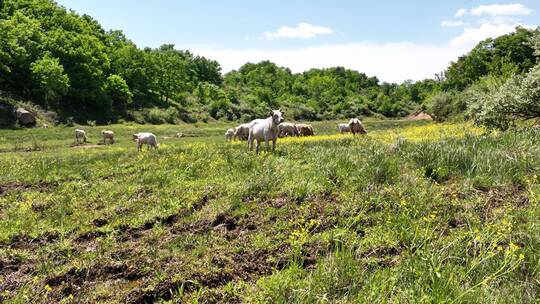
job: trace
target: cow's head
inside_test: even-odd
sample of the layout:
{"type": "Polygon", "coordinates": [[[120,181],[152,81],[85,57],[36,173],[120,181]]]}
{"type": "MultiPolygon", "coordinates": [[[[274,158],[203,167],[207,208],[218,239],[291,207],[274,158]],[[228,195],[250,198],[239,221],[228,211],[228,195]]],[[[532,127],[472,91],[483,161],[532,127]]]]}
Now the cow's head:
{"type": "Polygon", "coordinates": [[[367,132],[364,127],[363,124],[360,124],[360,134],[367,134],[367,132]]]}
{"type": "Polygon", "coordinates": [[[269,115],[272,117],[274,124],[278,125],[283,122],[284,122],[284,117],[283,119],[284,112],[283,112],[280,110],[274,110],[269,113],[269,115]]]}
{"type": "Polygon", "coordinates": [[[138,134],[133,134],[132,137],[133,142],[134,141],[138,140],[138,134]]]}

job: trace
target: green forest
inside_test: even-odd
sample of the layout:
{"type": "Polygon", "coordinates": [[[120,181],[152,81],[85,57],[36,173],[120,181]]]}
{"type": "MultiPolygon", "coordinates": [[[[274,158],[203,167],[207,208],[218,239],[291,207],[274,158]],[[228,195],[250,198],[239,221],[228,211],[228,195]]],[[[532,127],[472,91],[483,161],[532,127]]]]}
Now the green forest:
{"type": "Polygon", "coordinates": [[[236,70],[223,74],[218,62],[192,53],[188,50],[178,50],[171,44],[165,44],[157,48],[140,48],[119,30],[107,31],[92,17],[69,11],[50,0],[3,0],[0,11],[0,102],[6,104],[29,103],[60,122],[75,121],[82,123],[93,121],[100,123],[130,121],[153,124],[215,120],[246,121],[265,114],[271,108],[283,108],[291,120],[325,120],[360,116],[402,117],[425,110],[437,120],[459,117],[473,118],[477,123],[499,128],[508,128],[517,117],[525,119],[538,117],[540,107],[530,109],[531,103],[538,103],[538,86],[540,70],[536,65],[538,57],[539,31],[519,27],[511,34],[483,41],[431,79],[414,82],[410,80],[400,84],[381,82],[376,76],[340,67],[308,70],[302,73],[294,73],[271,62],[247,63],[236,70]],[[516,93],[523,90],[536,91],[525,94],[529,100],[524,100],[516,93]],[[504,112],[507,119],[499,117],[504,112]],[[511,105],[503,105],[512,99],[511,105]]]}

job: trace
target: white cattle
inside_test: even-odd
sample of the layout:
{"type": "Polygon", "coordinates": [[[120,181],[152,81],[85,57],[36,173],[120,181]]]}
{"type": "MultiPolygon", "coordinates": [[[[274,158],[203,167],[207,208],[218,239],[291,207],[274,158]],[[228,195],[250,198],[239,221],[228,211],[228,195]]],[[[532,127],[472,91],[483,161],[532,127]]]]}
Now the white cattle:
{"type": "Polygon", "coordinates": [[[260,152],[259,151],[260,142],[264,141],[267,150],[269,147],[269,141],[272,141],[272,151],[276,150],[275,149],[276,143],[278,136],[278,125],[284,121],[283,116],[283,112],[280,110],[274,110],[269,113],[269,117],[265,119],[257,119],[252,121],[249,126],[248,149],[251,150],[253,149],[253,141],[256,140],[256,153],[260,152]]]}
{"type": "Polygon", "coordinates": [[[159,145],[158,145],[156,137],[154,134],[146,132],[142,132],[142,133],[133,134],[133,140],[137,142],[137,148],[140,152],[143,144],[147,144],[149,150],[151,146],[152,148],[157,149],[159,145]]]}
{"type": "Polygon", "coordinates": [[[362,123],[359,119],[355,118],[354,118],[349,121],[349,125],[350,129],[353,134],[353,136],[357,134],[365,134],[367,133],[362,123]]]}
{"type": "Polygon", "coordinates": [[[237,139],[243,140],[247,140],[249,136],[249,129],[250,123],[244,123],[246,124],[242,124],[235,128],[234,138],[237,139]]]}
{"type": "Polygon", "coordinates": [[[231,128],[226,131],[225,136],[227,141],[232,141],[235,133],[235,130],[231,128]]]}
{"type": "Polygon", "coordinates": [[[87,142],[87,138],[86,133],[84,130],[80,129],[75,129],[75,138],[77,143],[81,143],[81,139],[82,141],[83,142],[87,142]]]}
{"type": "Polygon", "coordinates": [[[350,126],[347,124],[342,123],[338,125],[338,129],[341,134],[347,133],[351,132],[350,126]]]}
{"type": "Polygon", "coordinates": [[[109,130],[102,130],[101,133],[103,137],[103,143],[105,144],[107,141],[108,138],[110,144],[114,144],[114,132],[109,130]]]}
{"type": "Polygon", "coordinates": [[[290,136],[298,136],[299,134],[297,129],[295,125],[291,123],[288,123],[284,122],[278,125],[279,137],[290,136]]]}

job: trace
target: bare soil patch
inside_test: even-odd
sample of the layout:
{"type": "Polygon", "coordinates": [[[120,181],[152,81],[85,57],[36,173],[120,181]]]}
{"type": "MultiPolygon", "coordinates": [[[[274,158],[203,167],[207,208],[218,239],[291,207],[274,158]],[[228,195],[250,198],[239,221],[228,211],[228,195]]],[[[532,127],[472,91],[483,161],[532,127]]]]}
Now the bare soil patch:
{"type": "Polygon", "coordinates": [[[78,149],[87,149],[100,147],[105,146],[102,144],[75,144],[71,145],[71,148],[78,149]]]}
{"type": "Polygon", "coordinates": [[[433,118],[429,114],[422,112],[419,113],[414,115],[415,114],[406,117],[407,120],[433,120],[433,118]]]}
{"type": "Polygon", "coordinates": [[[35,183],[13,182],[7,183],[0,186],[0,197],[1,197],[12,191],[21,191],[36,190],[41,192],[52,191],[58,186],[58,182],[50,182],[40,181],[35,183]]]}

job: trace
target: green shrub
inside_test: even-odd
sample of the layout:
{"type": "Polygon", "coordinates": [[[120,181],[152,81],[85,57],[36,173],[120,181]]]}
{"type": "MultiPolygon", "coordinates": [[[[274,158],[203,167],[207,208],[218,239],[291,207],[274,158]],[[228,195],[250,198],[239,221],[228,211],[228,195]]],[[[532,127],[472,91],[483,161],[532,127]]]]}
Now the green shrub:
{"type": "Polygon", "coordinates": [[[166,109],[154,108],[149,109],[147,113],[146,112],[145,120],[150,123],[153,124],[158,124],[169,123],[173,124],[176,123],[177,118],[180,116],[178,111],[175,107],[170,107],[166,109]]]}
{"type": "Polygon", "coordinates": [[[456,110],[454,104],[456,99],[454,94],[446,92],[442,92],[435,95],[428,99],[427,104],[427,110],[430,115],[437,121],[444,121],[451,117],[454,114],[456,114],[456,110]]]}
{"type": "Polygon", "coordinates": [[[469,114],[474,120],[476,124],[483,125],[489,128],[505,130],[515,125],[518,121],[523,120],[540,119],[540,65],[536,65],[525,76],[515,75],[506,80],[502,85],[493,84],[483,91],[477,91],[474,97],[469,100],[469,114]]]}

